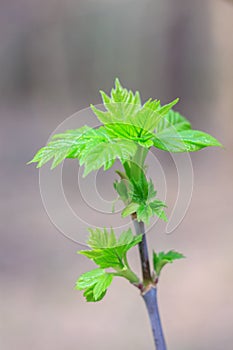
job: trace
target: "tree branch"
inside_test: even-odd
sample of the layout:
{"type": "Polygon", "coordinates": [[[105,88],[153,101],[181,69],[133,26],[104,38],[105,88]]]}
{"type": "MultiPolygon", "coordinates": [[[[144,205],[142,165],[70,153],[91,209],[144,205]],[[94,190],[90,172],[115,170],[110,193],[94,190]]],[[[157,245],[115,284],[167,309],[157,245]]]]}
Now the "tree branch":
{"type": "Polygon", "coordinates": [[[147,243],[145,231],[145,226],[143,222],[137,222],[139,221],[135,218],[133,218],[133,223],[135,228],[136,234],[142,234],[142,240],[139,244],[139,249],[141,264],[143,280],[144,285],[150,284],[152,280],[150,268],[149,257],[147,243]]]}
{"type": "Polygon", "coordinates": [[[150,320],[155,346],[157,350],[166,350],[166,346],[161,323],[158,306],[157,297],[157,290],[156,286],[151,285],[150,289],[146,291],[142,294],[142,296],[145,302],[150,320]]]}
{"type": "Polygon", "coordinates": [[[132,215],[133,223],[135,228],[136,234],[143,234],[142,240],[139,244],[139,249],[141,264],[143,278],[142,295],[147,308],[148,313],[150,320],[152,332],[156,350],[166,350],[166,346],[162,328],[159,312],[157,298],[157,290],[156,286],[157,280],[153,282],[152,274],[151,276],[149,257],[146,237],[145,230],[145,226],[143,222],[138,222],[136,214],[132,215]]]}

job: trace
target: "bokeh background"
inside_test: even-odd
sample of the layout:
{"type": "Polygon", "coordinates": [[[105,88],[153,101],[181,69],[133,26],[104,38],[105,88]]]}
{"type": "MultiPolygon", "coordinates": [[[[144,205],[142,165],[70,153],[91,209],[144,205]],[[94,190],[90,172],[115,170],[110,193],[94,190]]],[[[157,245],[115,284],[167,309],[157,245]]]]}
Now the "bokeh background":
{"type": "MultiPolygon", "coordinates": [[[[195,179],[191,205],[181,225],[170,235],[164,234],[163,224],[155,225],[148,234],[149,244],[158,250],[174,248],[184,253],[188,258],[170,266],[164,271],[159,288],[160,309],[169,350],[231,350],[233,341],[232,325],[233,321],[233,261],[232,257],[233,235],[232,213],[233,205],[232,119],[233,101],[233,5],[232,1],[142,0],[76,0],[58,1],[0,0],[0,57],[1,173],[1,185],[0,306],[0,348],[6,350],[114,349],[154,349],[145,308],[136,290],[120,279],[115,280],[103,303],[87,304],[79,292],[73,290],[74,282],[81,273],[94,266],[76,253],[80,246],[63,236],[50,221],[43,207],[39,191],[38,170],[25,164],[47,140],[51,132],[66,118],[81,109],[100,102],[99,89],[109,91],[117,75],[127,87],[140,90],[144,100],[149,97],[158,98],[164,103],[180,96],[179,110],[191,120],[194,127],[212,133],[224,144],[225,149],[207,149],[192,155],[195,179]]],[[[177,172],[169,156],[161,151],[158,156],[166,172],[168,191],[167,203],[172,205],[177,189],[177,172]]],[[[101,196],[111,199],[106,187],[107,177],[102,174],[97,180],[101,196]]],[[[72,174],[66,186],[68,192],[75,194],[72,174]]],[[[111,215],[101,216],[100,225],[110,225],[111,215]]],[[[131,255],[133,265],[139,269],[136,249],[131,255]]],[[[67,163],[67,179],[69,179],[69,165],[73,175],[72,163],[67,163]]],[[[85,225],[79,224],[77,231],[83,232],[85,225]]]]}

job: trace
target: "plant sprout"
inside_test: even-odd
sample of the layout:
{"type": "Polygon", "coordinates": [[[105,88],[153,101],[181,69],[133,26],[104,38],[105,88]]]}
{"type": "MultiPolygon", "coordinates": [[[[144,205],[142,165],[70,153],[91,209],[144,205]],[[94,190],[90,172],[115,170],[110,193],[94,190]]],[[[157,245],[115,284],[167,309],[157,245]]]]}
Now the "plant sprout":
{"type": "Polygon", "coordinates": [[[145,302],[149,316],[156,350],[165,350],[166,346],[159,314],[157,300],[157,287],[162,269],[167,264],[184,257],[184,255],[174,250],[166,252],[153,252],[153,263],[150,262],[145,229],[154,215],[167,222],[166,204],[158,198],[153,182],[147,175],[146,158],[150,149],[155,148],[174,153],[183,152],[193,152],[209,146],[222,146],[213,136],[204,132],[192,129],[190,122],[173,108],[177,103],[178,99],[162,106],[159,100],[150,99],[142,105],[139,92],[134,93],[122,87],[118,79],[116,79],[115,86],[111,91],[110,96],[100,90],[105,110],[105,112],[91,105],[92,110],[101,124],[97,129],[85,125],[75,130],[68,130],[63,133],[54,135],[49,143],[38,151],[34,157],[29,163],[35,162],[39,168],[52,159],[51,170],[57,166],[67,158],[78,159],[80,166],[84,166],[84,176],[101,168],[105,171],[111,168],[118,158],[122,167],[116,171],[117,178],[113,185],[118,197],[124,204],[124,208],[121,214],[123,218],[131,215],[135,233],[130,229],[123,231],[118,238],[113,229],[99,228],[89,229],[89,237],[87,243],[90,249],[78,251],[96,264],[96,268],[81,275],[76,283],[76,289],[81,290],[87,302],[96,302],[103,299],[114,278],[123,277],[139,290],[145,302]],[[142,278],[133,271],[127,257],[128,251],[135,246],[139,246],[139,251],[142,273],[142,278]]]}

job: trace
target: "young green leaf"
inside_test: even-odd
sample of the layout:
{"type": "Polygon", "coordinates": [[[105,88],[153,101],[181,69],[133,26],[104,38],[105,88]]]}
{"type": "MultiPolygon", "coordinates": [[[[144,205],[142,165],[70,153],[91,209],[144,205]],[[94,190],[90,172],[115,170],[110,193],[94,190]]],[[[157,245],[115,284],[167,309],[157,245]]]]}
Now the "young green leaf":
{"type": "Polygon", "coordinates": [[[118,194],[121,200],[125,203],[129,200],[128,189],[128,181],[125,179],[120,180],[122,181],[115,181],[114,183],[114,187],[118,194]]]}
{"type": "Polygon", "coordinates": [[[132,178],[129,184],[129,198],[130,198],[132,202],[140,204],[141,202],[146,203],[148,196],[148,186],[147,181],[145,182],[144,183],[142,179],[138,181],[134,181],[134,179],[132,178]]]}
{"type": "Polygon", "coordinates": [[[138,208],[136,212],[138,221],[141,221],[147,224],[151,223],[150,222],[151,217],[152,217],[155,215],[162,219],[162,220],[167,221],[167,217],[163,209],[165,207],[166,207],[165,203],[159,200],[154,200],[153,202],[149,202],[146,204],[141,204],[138,208]]]}
{"type": "Polygon", "coordinates": [[[149,205],[153,213],[153,215],[156,215],[161,219],[166,222],[168,221],[166,214],[163,209],[167,207],[165,203],[159,200],[155,200],[151,202],[150,201],[149,205]]]}
{"type": "Polygon", "coordinates": [[[87,243],[90,248],[95,249],[109,248],[117,246],[117,239],[115,235],[114,230],[111,228],[109,232],[108,231],[106,228],[100,229],[101,228],[97,228],[93,229],[89,229],[89,237],[87,243]]]}
{"type": "Polygon", "coordinates": [[[85,166],[84,177],[92,171],[99,169],[103,166],[105,171],[110,168],[114,163],[117,158],[121,160],[122,163],[134,155],[136,151],[136,144],[129,140],[123,140],[113,141],[109,142],[103,142],[98,144],[94,147],[89,148],[87,152],[81,157],[80,161],[80,165],[84,164],[85,166]]]}
{"type": "Polygon", "coordinates": [[[155,215],[167,222],[167,218],[166,214],[163,209],[163,208],[167,206],[162,201],[158,200],[154,200],[153,202],[143,203],[141,204],[132,202],[128,205],[126,206],[122,212],[122,217],[126,217],[134,213],[138,214],[137,215],[137,220],[140,221],[144,222],[147,224],[149,224],[151,217],[155,215]]]}
{"type": "Polygon", "coordinates": [[[115,79],[115,87],[111,91],[111,97],[107,96],[102,90],[101,92],[102,100],[107,111],[105,112],[98,110],[95,106],[91,105],[91,108],[98,118],[104,125],[111,124],[126,122],[130,116],[134,115],[141,106],[140,96],[138,92],[134,94],[121,86],[119,79],[115,79]]]}
{"type": "Polygon", "coordinates": [[[161,107],[160,102],[159,100],[154,100],[153,102],[150,98],[136,114],[137,115],[129,117],[129,122],[136,127],[141,129],[138,135],[138,136],[142,137],[144,136],[151,137],[151,133],[153,133],[159,122],[178,101],[178,99],[175,100],[168,104],[161,107]]]}
{"type": "Polygon", "coordinates": [[[151,200],[156,196],[157,192],[156,190],[155,192],[154,185],[151,179],[149,179],[148,186],[148,198],[146,198],[150,201],[151,200]]]}
{"type": "Polygon", "coordinates": [[[165,252],[161,252],[157,254],[154,251],[153,254],[153,261],[154,269],[158,277],[160,274],[162,269],[167,263],[171,263],[176,260],[181,259],[186,257],[184,255],[173,250],[170,251],[166,253],[165,252]]]}
{"type": "MultiPolygon", "coordinates": [[[[138,221],[142,221],[149,225],[150,219],[152,216],[156,215],[163,220],[167,222],[167,217],[163,209],[167,206],[165,203],[159,200],[153,198],[157,195],[155,190],[151,178],[148,182],[143,171],[139,166],[135,167],[135,171],[139,169],[141,170],[131,178],[132,173],[131,168],[134,163],[129,163],[128,161],[129,168],[126,167],[126,164],[124,164],[126,171],[127,176],[129,176],[129,180],[127,183],[127,187],[125,187],[124,197],[124,201],[127,205],[122,212],[122,217],[126,217],[136,212],[138,221]],[[134,178],[137,178],[137,181],[134,181],[134,178]],[[129,204],[126,203],[129,202],[129,204]]],[[[120,181],[125,181],[124,179],[120,181]]]]}
{"type": "Polygon", "coordinates": [[[112,282],[113,278],[113,275],[108,273],[106,273],[100,277],[98,281],[98,283],[96,283],[93,289],[93,295],[96,300],[98,300],[104,292],[105,292],[112,282]]]}
{"type": "Polygon", "coordinates": [[[78,157],[82,148],[82,142],[83,138],[91,137],[90,134],[93,135],[93,130],[86,126],[84,126],[79,129],[73,130],[69,130],[62,134],[58,134],[53,136],[51,141],[44,147],[39,150],[34,157],[28,164],[35,162],[38,163],[36,168],[39,168],[53,158],[54,158],[51,168],[55,168],[59,164],[66,158],[73,158],[74,154],[78,157]]]}
{"type": "Polygon", "coordinates": [[[107,268],[122,269],[124,268],[124,263],[122,257],[119,256],[116,248],[100,248],[102,249],[84,250],[78,252],[78,253],[85,256],[90,259],[94,261],[99,267],[105,269],[107,268]]]}
{"type": "Polygon", "coordinates": [[[92,129],[86,126],[82,128],[68,131],[62,134],[54,135],[51,141],[46,146],[39,150],[31,162],[36,162],[38,163],[37,167],[40,167],[53,158],[52,169],[62,162],[66,158],[77,158],[80,160],[80,164],[85,166],[84,177],[90,172],[104,167],[104,170],[109,169],[114,163],[117,158],[123,162],[129,159],[135,154],[137,147],[134,141],[125,139],[120,140],[111,138],[104,127],[101,127],[97,129],[92,129]]]}
{"type": "Polygon", "coordinates": [[[111,283],[113,278],[112,274],[104,272],[106,271],[102,269],[95,269],[81,275],[77,281],[76,283],[76,287],[75,288],[79,290],[84,290],[84,297],[85,295],[87,301],[98,301],[102,299],[111,283]]]}
{"type": "Polygon", "coordinates": [[[106,129],[110,137],[113,138],[121,139],[132,140],[136,142],[140,145],[144,147],[149,148],[153,145],[153,134],[148,132],[144,132],[144,134],[142,133],[142,129],[136,125],[135,124],[134,119],[131,123],[131,121],[110,123],[105,125],[105,129],[106,129]]]}
{"type": "Polygon", "coordinates": [[[172,107],[178,103],[179,99],[180,98],[176,98],[176,99],[168,104],[165,105],[161,107],[160,106],[159,113],[161,116],[166,116],[172,108],[172,107]]]}
{"type": "Polygon", "coordinates": [[[107,133],[103,127],[97,129],[93,129],[87,126],[83,127],[75,130],[69,130],[64,133],[54,135],[49,143],[44,147],[38,151],[34,157],[29,163],[38,162],[37,167],[40,167],[53,158],[54,158],[51,168],[53,169],[58,165],[66,158],[76,158],[80,159],[86,157],[84,156],[100,144],[108,143],[111,141],[107,133]]]}
{"type": "Polygon", "coordinates": [[[98,282],[99,278],[105,274],[105,270],[103,269],[95,269],[85,273],[80,276],[76,284],[76,289],[82,290],[93,286],[98,282]]]}
{"type": "Polygon", "coordinates": [[[83,290],[87,301],[100,301],[104,296],[107,289],[111,283],[114,275],[124,277],[132,283],[138,283],[139,279],[129,267],[126,255],[129,250],[142,241],[142,235],[133,236],[131,229],[123,232],[118,239],[117,239],[112,228],[109,233],[106,228],[102,230],[98,229],[91,229],[88,244],[93,249],[77,252],[86,256],[95,262],[100,268],[91,271],[81,275],[76,284],[76,289],[83,290]],[[108,273],[104,270],[107,268],[113,268],[117,272],[108,273]]]}
{"type": "Polygon", "coordinates": [[[157,133],[154,139],[154,146],[163,150],[175,153],[180,152],[193,152],[209,146],[222,146],[220,142],[212,136],[208,134],[201,131],[195,130],[185,130],[177,131],[171,128],[170,129],[157,133]]]}
{"type": "Polygon", "coordinates": [[[152,137],[153,139],[153,132],[159,122],[178,101],[177,99],[166,105],[161,106],[159,100],[152,101],[150,98],[142,107],[138,91],[134,94],[126,89],[122,87],[118,79],[116,79],[115,88],[111,92],[111,97],[102,91],[100,91],[106,111],[99,110],[95,106],[91,105],[91,108],[98,118],[104,125],[110,136],[114,138],[128,139],[136,141],[139,144],[145,147],[150,148],[153,144],[152,137]]]}
{"type": "Polygon", "coordinates": [[[122,212],[122,216],[123,218],[128,216],[136,212],[137,212],[138,209],[140,205],[137,203],[131,202],[130,204],[126,206],[122,212]]]}
{"type": "Polygon", "coordinates": [[[141,204],[137,210],[137,219],[139,222],[141,221],[149,225],[150,219],[153,215],[153,212],[150,206],[151,205],[147,205],[141,204]]]}
{"type": "Polygon", "coordinates": [[[131,229],[130,228],[127,230],[122,232],[118,239],[118,247],[123,247],[124,251],[128,251],[130,249],[134,246],[141,242],[142,238],[142,235],[138,235],[134,236],[131,229]]]}
{"type": "Polygon", "coordinates": [[[100,268],[113,268],[117,270],[121,270],[125,268],[126,255],[129,250],[133,247],[137,245],[142,239],[142,235],[133,236],[131,229],[122,232],[119,238],[117,239],[112,228],[109,233],[106,229],[101,230],[99,229],[90,229],[90,236],[88,242],[87,242],[91,250],[82,250],[77,253],[84,255],[95,262],[100,268]]]}
{"type": "Polygon", "coordinates": [[[163,132],[172,128],[178,131],[184,130],[191,129],[191,125],[189,121],[183,116],[180,113],[173,110],[170,110],[160,121],[156,127],[157,134],[158,133],[163,132]]]}
{"type": "Polygon", "coordinates": [[[128,163],[130,167],[130,172],[126,171],[128,172],[129,180],[129,197],[131,198],[132,202],[140,203],[142,202],[146,202],[148,198],[148,182],[145,174],[145,170],[144,167],[140,166],[135,162],[131,161],[132,162],[128,162],[128,163]]]}
{"type": "Polygon", "coordinates": [[[180,113],[170,110],[168,114],[159,122],[156,129],[157,131],[154,138],[154,146],[163,150],[176,153],[177,152],[191,152],[199,150],[205,147],[212,146],[221,146],[221,144],[212,136],[208,134],[201,131],[196,130],[192,130],[190,122],[184,117],[180,113]]]}
{"type": "Polygon", "coordinates": [[[107,290],[106,290],[103,292],[102,293],[97,299],[94,297],[93,291],[93,287],[91,287],[87,288],[84,292],[83,295],[86,299],[87,302],[97,302],[103,299],[106,294],[107,290]]]}

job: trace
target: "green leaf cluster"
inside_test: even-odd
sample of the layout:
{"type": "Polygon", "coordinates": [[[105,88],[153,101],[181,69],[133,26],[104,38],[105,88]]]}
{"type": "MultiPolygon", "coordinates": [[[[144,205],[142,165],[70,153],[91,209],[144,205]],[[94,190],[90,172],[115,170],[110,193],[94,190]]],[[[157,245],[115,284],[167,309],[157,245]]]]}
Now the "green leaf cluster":
{"type": "Polygon", "coordinates": [[[124,268],[126,264],[126,257],[127,251],[136,245],[140,242],[142,238],[140,235],[134,237],[130,228],[126,231],[123,231],[119,238],[117,239],[112,228],[109,233],[105,227],[103,230],[96,228],[98,229],[90,229],[90,236],[88,242],[87,242],[91,250],[87,250],[79,251],[79,254],[85,255],[90,259],[94,261],[100,268],[114,268],[118,270],[124,268]]]}
{"type": "Polygon", "coordinates": [[[154,252],[153,253],[153,263],[156,274],[158,276],[160,275],[161,271],[166,264],[171,263],[176,260],[181,259],[186,257],[182,254],[173,250],[170,250],[170,251],[166,253],[164,252],[159,252],[158,254],[154,252]]]}
{"type": "Polygon", "coordinates": [[[102,100],[106,111],[103,111],[91,105],[93,111],[102,124],[104,124],[110,136],[134,141],[138,144],[149,149],[153,144],[153,133],[159,122],[178,101],[177,99],[166,105],[162,106],[161,105],[159,100],[154,100],[150,99],[142,106],[139,92],[133,93],[133,92],[122,87],[118,79],[116,79],[115,86],[112,90],[109,97],[105,92],[101,91],[102,100]]]}
{"type": "Polygon", "coordinates": [[[122,217],[126,217],[136,213],[138,221],[143,221],[148,225],[152,216],[156,215],[163,220],[167,222],[167,217],[164,210],[166,204],[160,200],[156,198],[157,191],[155,191],[153,183],[151,179],[147,180],[145,173],[145,167],[142,165],[141,167],[137,164],[133,162],[125,162],[124,167],[126,172],[124,173],[118,171],[119,176],[120,174],[121,180],[116,182],[115,180],[114,187],[118,194],[120,199],[124,202],[126,206],[122,212],[122,217]]]}
{"type": "Polygon", "coordinates": [[[166,151],[173,152],[179,152],[196,151],[208,146],[222,146],[214,137],[200,131],[192,130],[191,125],[186,118],[171,109],[178,102],[178,98],[166,105],[162,106],[159,100],[154,100],[150,99],[142,105],[139,92],[134,93],[122,87],[118,79],[115,80],[115,87],[111,91],[110,97],[102,91],[100,91],[106,112],[91,105],[92,110],[103,125],[96,129],[85,126],[75,130],[69,130],[60,134],[54,135],[49,143],[38,151],[34,157],[29,163],[36,162],[39,168],[49,161],[53,159],[51,168],[54,168],[67,158],[75,158],[79,159],[81,165],[85,166],[84,177],[92,171],[100,169],[102,166],[104,170],[109,169],[114,163],[117,158],[123,163],[132,160],[137,152],[138,146],[148,149],[153,146],[166,151]]]}
{"type": "MultiPolygon", "coordinates": [[[[149,224],[151,217],[155,215],[167,222],[167,218],[164,209],[167,205],[156,197],[157,193],[151,179],[147,179],[145,160],[151,146],[169,152],[193,152],[209,146],[221,146],[220,142],[210,135],[204,132],[192,129],[190,122],[172,108],[177,104],[178,98],[162,106],[159,100],[149,100],[142,104],[139,92],[134,93],[122,87],[118,79],[116,79],[115,86],[111,91],[109,96],[104,92],[100,91],[105,111],[101,110],[91,105],[92,110],[102,124],[97,128],[92,128],[85,125],[81,128],[54,135],[45,147],[41,148],[29,163],[35,162],[39,168],[48,162],[52,161],[51,169],[55,168],[67,158],[79,159],[80,166],[84,165],[84,176],[101,168],[107,170],[112,167],[117,159],[122,163],[123,170],[116,172],[120,177],[120,181],[115,181],[114,187],[125,206],[122,212],[122,218],[133,214],[139,221],[149,224]]],[[[142,241],[142,235],[133,236],[131,229],[125,231],[117,238],[113,230],[109,230],[105,229],[91,229],[88,241],[89,250],[83,250],[78,252],[91,260],[99,267],[81,275],[76,284],[76,289],[82,290],[87,301],[94,302],[101,300],[105,295],[115,276],[123,277],[132,283],[141,286],[139,279],[132,270],[129,265],[127,258],[128,251],[142,241]]],[[[153,262],[155,274],[158,278],[162,269],[167,264],[185,257],[180,253],[172,250],[168,252],[153,253],[153,262]]]]}
{"type": "Polygon", "coordinates": [[[122,232],[118,239],[112,228],[109,232],[106,228],[102,229],[96,229],[89,229],[90,235],[87,244],[92,249],[79,251],[78,253],[87,257],[96,263],[99,268],[88,272],[80,276],[75,287],[80,290],[84,290],[84,295],[87,301],[98,301],[102,299],[106,293],[107,289],[111,283],[114,276],[120,276],[126,278],[132,283],[138,283],[139,279],[130,268],[127,259],[127,252],[133,247],[142,241],[142,235],[133,236],[131,229],[122,232]],[[110,268],[112,268],[115,272],[108,272],[105,270],[110,268]]]}
{"type": "Polygon", "coordinates": [[[126,206],[122,212],[122,217],[126,217],[135,213],[137,214],[137,220],[149,224],[151,217],[155,216],[156,215],[160,218],[165,221],[167,221],[167,217],[165,212],[164,211],[165,206],[166,208],[166,204],[160,200],[157,199],[151,200],[150,199],[145,202],[140,202],[142,203],[136,202],[131,202],[126,206]]]}
{"type": "Polygon", "coordinates": [[[40,167],[53,158],[53,160],[51,168],[54,168],[66,158],[79,158],[80,164],[85,166],[84,176],[95,170],[99,169],[102,167],[106,170],[112,166],[117,158],[122,162],[134,155],[136,151],[136,146],[133,141],[124,139],[120,140],[111,138],[104,127],[100,127],[97,129],[93,129],[87,126],[74,130],[69,130],[64,133],[54,135],[49,143],[44,147],[38,151],[34,157],[29,163],[38,162],[37,167],[40,167]]]}

